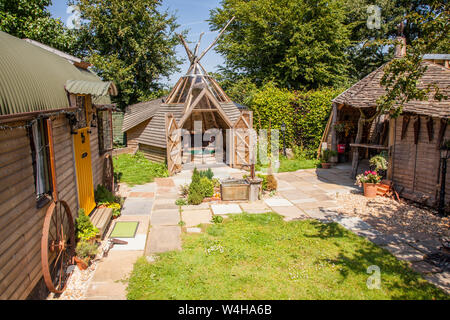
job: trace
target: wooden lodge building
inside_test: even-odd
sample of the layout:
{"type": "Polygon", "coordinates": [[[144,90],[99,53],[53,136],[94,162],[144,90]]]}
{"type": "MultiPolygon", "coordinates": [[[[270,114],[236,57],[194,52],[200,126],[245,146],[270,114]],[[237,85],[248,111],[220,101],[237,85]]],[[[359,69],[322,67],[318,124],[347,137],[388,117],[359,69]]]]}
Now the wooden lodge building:
{"type": "Polygon", "coordinates": [[[250,163],[249,156],[250,141],[255,141],[247,135],[239,134],[238,130],[230,131],[226,129],[251,129],[253,125],[252,113],[242,106],[231,101],[215,80],[206,71],[196,59],[192,58],[190,67],[186,75],[182,76],[167,97],[137,104],[127,107],[124,117],[122,131],[126,134],[128,146],[140,151],[150,160],[158,162],[167,161],[170,174],[180,171],[183,163],[190,162],[205,164],[210,159],[213,164],[215,159],[210,153],[212,148],[209,141],[202,141],[204,133],[211,128],[222,129],[222,140],[224,149],[223,162],[236,166],[245,166],[250,163]],[[181,149],[181,140],[179,136],[175,142],[170,137],[171,133],[178,128],[186,129],[190,136],[191,145],[181,149]],[[195,151],[194,144],[195,139],[201,139],[202,143],[201,149],[195,151]],[[193,126],[196,121],[200,121],[202,125],[201,131],[193,126]],[[232,150],[226,150],[227,144],[232,150]]]}
{"type": "Polygon", "coordinates": [[[66,202],[74,219],[81,207],[89,214],[95,207],[94,188],[104,182],[104,166],[112,148],[111,115],[110,95],[118,94],[114,83],[103,81],[88,68],[91,64],[34,41],[19,39],[0,31],[0,299],[26,299],[38,283],[42,285],[43,272],[41,257],[41,238],[43,234],[44,217],[51,204],[58,199],[66,202]]]}
{"type": "MultiPolygon", "coordinates": [[[[392,118],[387,114],[380,115],[372,121],[362,121],[375,114],[377,99],[385,93],[385,89],[379,84],[384,72],[384,64],[333,100],[332,113],[322,141],[327,143],[333,150],[341,152],[339,159],[341,162],[352,161],[352,177],[356,176],[359,161],[370,157],[383,151],[387,152],[389,160],[389,167],[387,171],[387,178],[393,182],[395,188],[402,197],[431,206],[436,206],[438,201],[441,182],[441,148],[444,142],[450,139],[450,129],[448,124],[450,116],[450,100],[437,101],[432,97],[426,101],[411,101],[406,104],[400,116],[396,118],[392,118]]],[[[444,96],[450,96],[450,72],[449,65],[450,55],[424,55],[422,64],[428,68],[420,81],[419,87],[425,88],[428,84],[436,84],[444,96]]],[[[446,191],[445,204],[450,202],[450,169],[446,175],[446,191]]],[[[403,56],[405,52],[405,48],[399,45],[396,49],[396,58],[403,56]]]]}

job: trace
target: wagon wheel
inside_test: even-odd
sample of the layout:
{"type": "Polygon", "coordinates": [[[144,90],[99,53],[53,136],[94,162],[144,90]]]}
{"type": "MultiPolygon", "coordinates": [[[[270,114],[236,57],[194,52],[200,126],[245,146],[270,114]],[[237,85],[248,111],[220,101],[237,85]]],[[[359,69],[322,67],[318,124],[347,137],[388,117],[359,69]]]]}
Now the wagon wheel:
{"type": "Polygon", "coordinates": [[[103,184],[109,191],[113,192],[114,190],[114,174],[113,163],[112,158],[110,154],[106,154],[103,165],[103,184]]]}
{"type": "Polygon", "coordinates": [[[66,202],[59,200],[51,203],[47,210],[44,222],[43,231],[41,241],[41,256],[43,277],[47,287],[52,293],[62,293],[67,285],[67,281],[72,272],[67,272],[67,267],[72,264],[72,260],[74,256],[75,248],[75,238],[74,225],[70,209],[66,202]]]}

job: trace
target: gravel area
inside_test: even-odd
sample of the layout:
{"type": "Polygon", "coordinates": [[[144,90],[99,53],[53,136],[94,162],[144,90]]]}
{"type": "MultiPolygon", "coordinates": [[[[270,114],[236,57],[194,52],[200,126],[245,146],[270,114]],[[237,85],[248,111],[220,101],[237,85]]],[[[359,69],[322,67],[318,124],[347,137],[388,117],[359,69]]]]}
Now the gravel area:
{"type": "Polygon", "coordinates": [[[356,216],[368,223],[377,230],[386,234],[394,234],[409,235],[419,240],[425,240],[432,239],[439,240],[440,238],[450,236],[450,217],[441,217],[429,210],[420,208],[405,202],[400,203],[394,200],[384,197],[378,197],[374,199],[367,198],[360,194],[341,194],[337,199],[342,208],[338,209],[339,213],[352,216],[356,216]]]}

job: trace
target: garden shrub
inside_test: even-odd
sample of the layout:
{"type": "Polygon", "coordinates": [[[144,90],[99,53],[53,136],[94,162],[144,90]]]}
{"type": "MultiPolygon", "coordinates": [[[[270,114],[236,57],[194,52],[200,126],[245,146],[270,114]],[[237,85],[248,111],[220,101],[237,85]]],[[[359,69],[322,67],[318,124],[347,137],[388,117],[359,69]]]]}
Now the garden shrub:
{"type": "Polygon", "coordinates": [[[175,201],[175,203],[178,207],[179,206],[183,206],[187,204],[186,200],[182,198],[178,199],[175,201]]]}
{"type": "Polygon", "coordinates": [[[277,188],[277,181],[274,176],[275,175],[267,175],[267,186],[266,190],[269,191],[275,191],[277,188]]]}
{"type": "Polygon", "coordinates": [[[98,228],[95,227],[92,223],[88,215],[86,215],[84,209],[80,209],[79,212],[78,218],[76,220],[76,237],[81,240],[89,240],[95,238],[99,232],[98,228]]]}
{"type": "Polygon", "coordinates": [[[202,192],[201,179],[200,174],[196,167],[194,169],[191,182],[189,186],[188,201],[189,204],[193,205],[197,205],[201,203],[203,201],[204,195],[203,190],[202,192]]]}
{"type": "Polygon", "coordinates": [[[212,180],[212,179],[214,175],[212,170],[211,169],[211,168],[206,169],[208,170],[203,170],[199,171],[200,177],[206,177],[211,180],[212,180]]]}
{"type": "Polygon", "coordinates": [[[214,187],[213,183],[209,178],[205,177],[202,177],[200,181],[200,189],[204,197],[212,197],[214,193],[214,187]]]}
{"type": "Polygon", "coordinates": [[[95,202],[100,203],[111,203],[116,201],[116,199],[112,192],[110,192],[107,188],[102,185],[98,185],[96,191],[95,189],[94,194],[95,202]]]}
{"type": "Polygon", "coordinates": [[[88,258],[94,256],[98,253],[99,249],[98,245],[94,242],[90,242],[86,240],[82,240],[78,242],[78,243],[75,250],[77,257],[87,262],[88,258]]]}

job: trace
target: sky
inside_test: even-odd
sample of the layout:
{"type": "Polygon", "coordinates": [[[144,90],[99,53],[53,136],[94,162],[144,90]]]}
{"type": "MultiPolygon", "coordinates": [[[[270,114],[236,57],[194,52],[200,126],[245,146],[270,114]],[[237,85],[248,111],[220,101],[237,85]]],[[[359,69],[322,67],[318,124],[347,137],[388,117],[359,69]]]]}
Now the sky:
{"type": "MultiPolygon", "coordinates": [[[[162,10],[167,10],[177,16],[177,21],[180,26],[178,32],[186,28],[189,32],[186,40],[191,42],[189,45],[192,51],[199,37],[201,32],[205,32],[201,44],[199,52],[201,52],[211,44],[218,35],[218,31],[212,32],[209,29],[209,25],[207,21],[210,9],[218,7],[220,0],[163,0],[162,10]]],[[[217,66],[224,64],[224,58],[212,49],[205,56],[202,60],[202,64],[208,72],[213,72],[217,71],[217,66]]],[[[53,4],[48,8],[54,18],[60,18],[66,25],[70,14],[67,13],[67,0],[53,0],[53,4]]],[[[163,79],[162,82],[170,85],[174,85],[181,75],[185,74],[189,66],[184,46],[180,45],[176,47],[177,56],[185,60],[184,64],[180,66],[181,72],[172,75],[169,80],[163,79]]]]}

